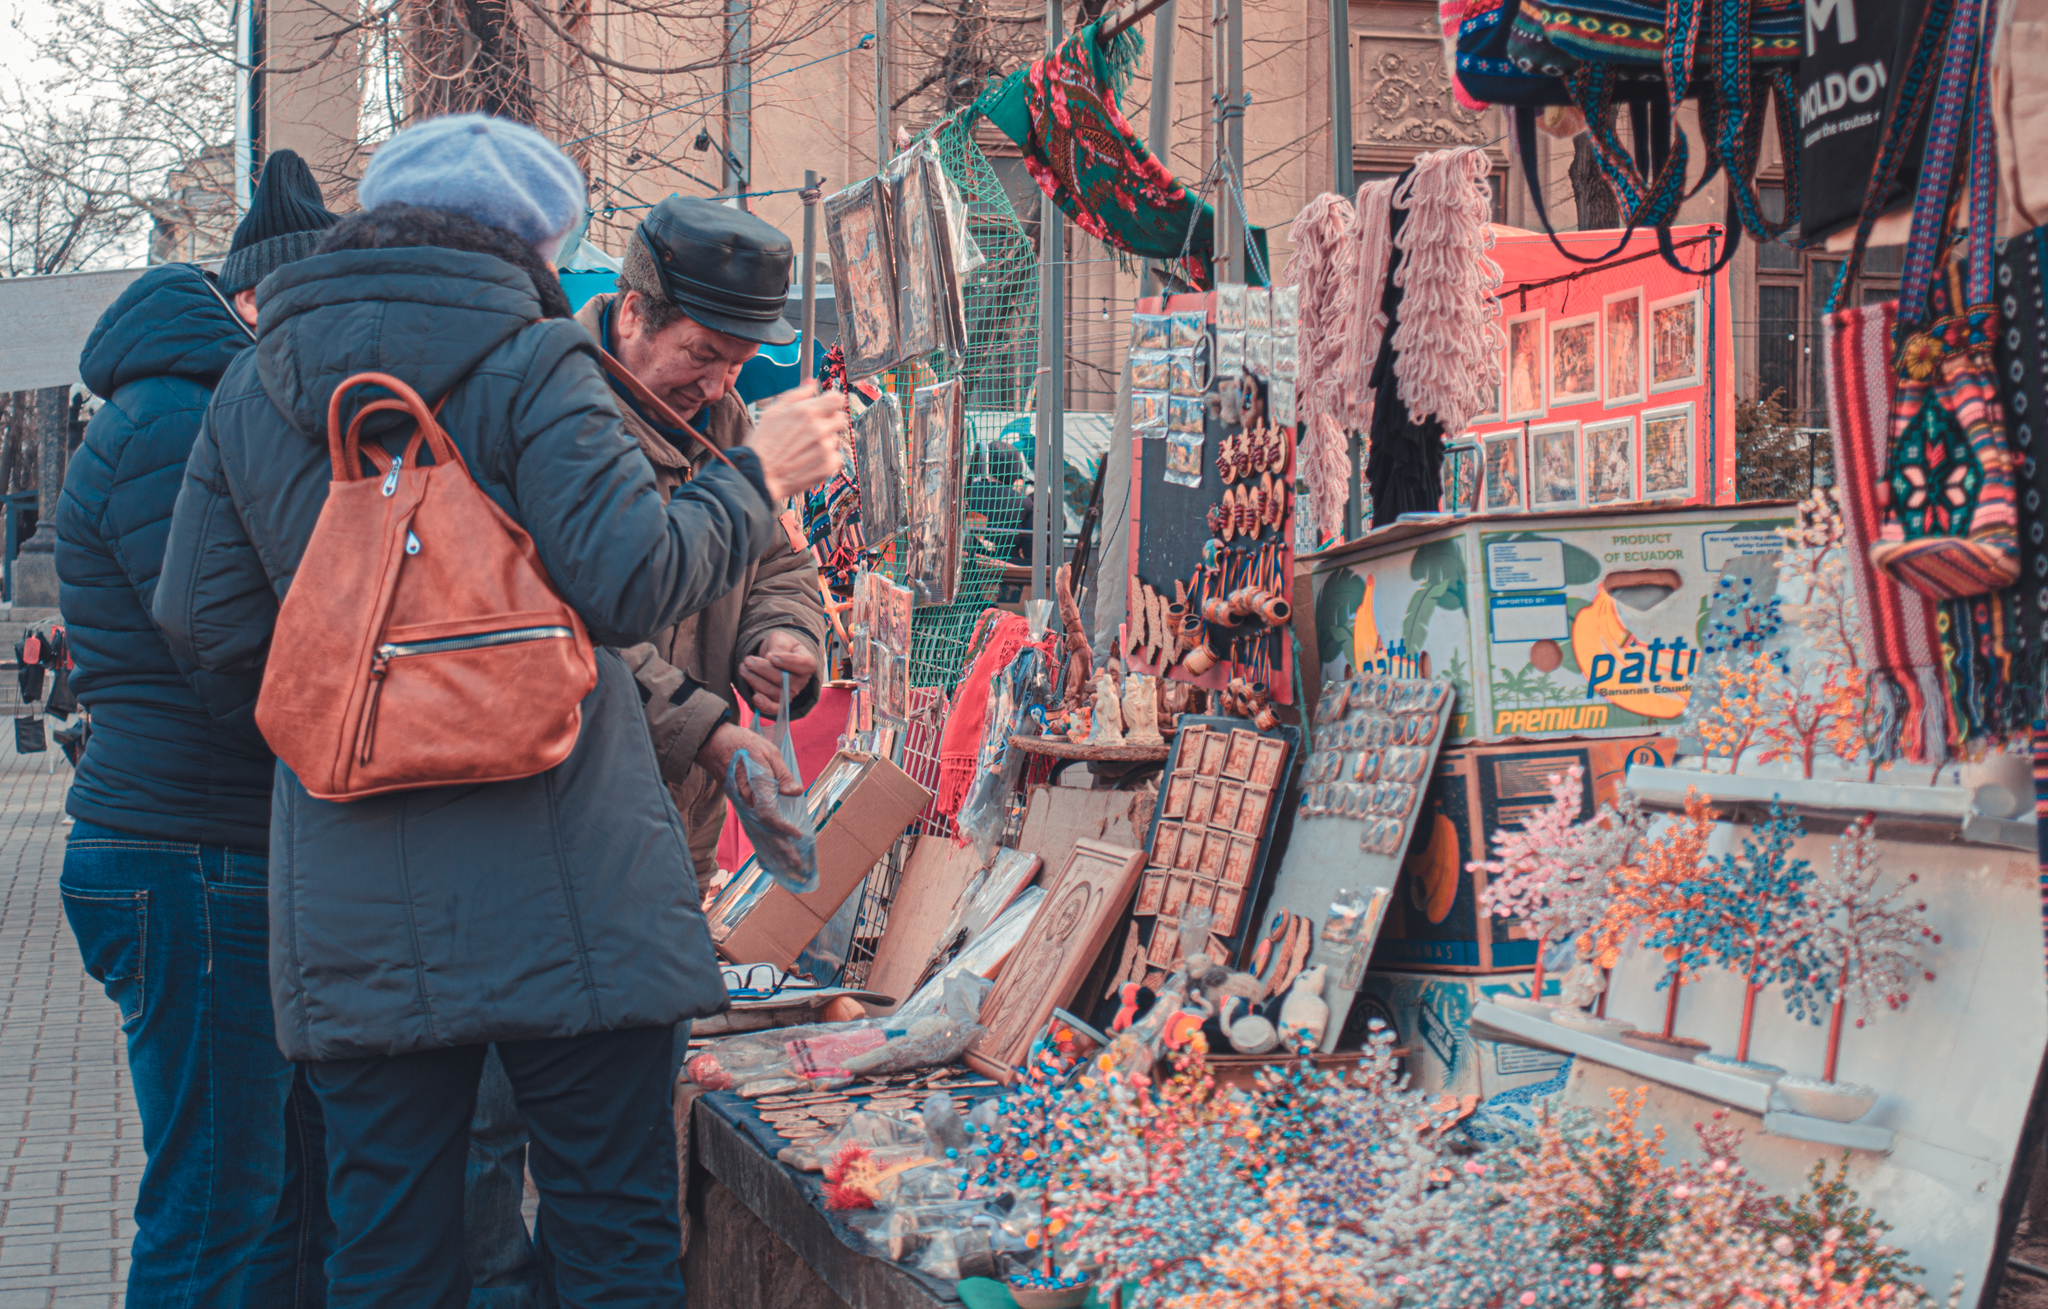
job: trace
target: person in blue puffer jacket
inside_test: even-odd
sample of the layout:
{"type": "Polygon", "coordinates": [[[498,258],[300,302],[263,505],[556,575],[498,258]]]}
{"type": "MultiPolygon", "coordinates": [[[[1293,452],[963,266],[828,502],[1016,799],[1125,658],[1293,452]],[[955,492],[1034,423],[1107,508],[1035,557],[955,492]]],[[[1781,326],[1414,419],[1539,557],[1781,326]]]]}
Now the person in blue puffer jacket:
{"type": "Polygon", "coordinates": [[[273,270],[307,256],[335,222],[304,162],[289,149],[272,153],[218,279],[193,264],[160,265],[136,279],[99,320],[81,355],[81,378],[104,400],[71,460],[57,512],[59,596],[76,664],[71,683],[94,725],[65,806],[74,821],[59,887],[86,968],[119,1007],[148,1158],[136,1203],[127,1303],[132,1306],[323,1305],[332,1229],[325,1202],[326,1165],[318,1103],[276,1043],[270,1003],[266,893],[274,758],[253,721],[259,675],[209,673],[176,658],[150,615],[174,508],[201,420],[224,370],[255,339],[255,286],[273,270]]]}

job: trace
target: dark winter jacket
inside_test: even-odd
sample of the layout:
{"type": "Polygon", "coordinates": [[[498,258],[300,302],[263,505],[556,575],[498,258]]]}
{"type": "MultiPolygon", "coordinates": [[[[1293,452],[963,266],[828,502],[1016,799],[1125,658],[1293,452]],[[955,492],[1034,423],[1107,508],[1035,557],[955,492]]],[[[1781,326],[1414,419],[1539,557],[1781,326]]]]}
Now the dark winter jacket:
{"type": "MultiPolygon", "coordinates": [[[[185,475],[155,610],[174,647],[207,669],[246,669],[260,660],[328,490],[327,403],[338,382],[359,370],[394,374],[434,405],[478,484],[530,533],[552,581],[603,646],[637,644],[733,587],[779,531],[755,457],[740,450],[664,503],[652,470],[624,426],[587,334],[567,318],[542,321],[536,278],[492,254],[419,246],[321,253],[274,273],[259,286],[260,338],[225,374],[185,475]]],[[[279,1045],[290,1059],[327,1060],[664,1024],[721,1010],[726,1003],[679,817],[657,768],[633,678],[614,651],[600,650],[598,685],[583,702],[581,736],[565,763],[524,781],[406,791],[339,804],[314,799],[281,763],[274,795],[270,875],[271,973],[279,1045]]],[[[401,451],[409,423],[377,414],[383,442],[401,451]]]]}
{"type": "Polygon", "coordinates": [[[149,614],[173,509],[203,412],[223,370],[252,336],[192,264],[168,264],[135,280],[98,321],[81,355],[81,376],[103,403],[70,461],[56,519],[60,602],[76,664],[70,685],[93,715],[94,730],[65,805],[72,816],[151,840],[216,844],[262,852],[268,845],[273,760],[252,719],[258,682],[252,675],[203,672],[176,660],[149,614]]]}

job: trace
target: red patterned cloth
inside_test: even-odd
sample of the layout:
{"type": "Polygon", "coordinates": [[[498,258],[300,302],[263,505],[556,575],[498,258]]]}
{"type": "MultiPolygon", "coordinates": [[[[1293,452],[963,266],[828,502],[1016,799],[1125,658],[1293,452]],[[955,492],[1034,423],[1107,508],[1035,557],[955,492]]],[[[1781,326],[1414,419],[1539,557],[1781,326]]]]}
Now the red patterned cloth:
{"type": "Polygon", "coordinates": [[[1902,586],[1871,563],[1870,546],[1878,541],[1885,519],[1878,501],[1878,486],[1885,474],[1894,377],[1891,361],[1896,301],[1845,309],[1824,318],[1824,345],[1832,439],[1843,514],[1848,531],[1846,562],[1864,621],[1864,654],[1869,666],[1903,690],[1908,702],[1898,744],[1906,757],[1919,762],[1938,757],[1948,736],[1936,601],[1902,586]]]}

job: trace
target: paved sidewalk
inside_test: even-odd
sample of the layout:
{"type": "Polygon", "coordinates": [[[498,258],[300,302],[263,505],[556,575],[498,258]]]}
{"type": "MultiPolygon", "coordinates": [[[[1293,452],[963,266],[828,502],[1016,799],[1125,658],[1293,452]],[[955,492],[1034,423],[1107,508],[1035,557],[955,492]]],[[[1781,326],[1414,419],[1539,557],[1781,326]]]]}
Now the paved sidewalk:
{"type": "Polygon", "coordinates": [[[43,756],[16,756],[9,741],[0,744],[0,1309],[109,1309],[120,1304],[133,1225],[129,1217],[145,1157],[114,1006],[82,970],[57,891],[67,830],[62,821],[63,792],[72,774],[60,759],[52,775],[43,756]]]}

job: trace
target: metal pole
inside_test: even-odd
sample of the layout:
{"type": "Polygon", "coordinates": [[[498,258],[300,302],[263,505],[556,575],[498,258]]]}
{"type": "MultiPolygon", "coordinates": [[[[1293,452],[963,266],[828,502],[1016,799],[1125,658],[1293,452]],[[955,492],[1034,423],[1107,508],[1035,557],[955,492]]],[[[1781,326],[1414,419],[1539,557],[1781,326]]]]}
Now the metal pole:
{"type": "MultiPolygon", "coordinates": [[[[1062,561],[1064,532],[1063,457],[1065,262],[1063,215],[1050,196],[1040,196],[1040,256],[1039,323],[1040,328],[1039,429],[1034,452],[1034,507],[1033,596],[1041,600],[1053,597],[1050,583],[1062,561]]],[[[1062,0],[1046,0],[1047,54],[1055,53],[1063,39],[1062,0]]]]}
{"type": "Polygon", "coordinates": [[[1243,282],[1245,234],[1234,193],[1243,153],[1243,125],[1244,103],[1242,45],[1243,35],[1242,0],[1212,0],[1212,49],[1217,95],[1214,120],[1219,178],[1215,201],[1214,254],[1217,281],[1227,283],[1243,282]]]}
{"type": "Polygon", "coordinates": [[[876,152],[876,174],[881,175],[893,153],[891,140],[891,98],[890,89],[888,0],[875,0],[876,152]]]}
{"type": "Polygon", "coordinates": [[[247,213],[253,186],[251,78],[252,38],[250,7],[256,0],[237,0],[233,14],[236,69],[235,75],[234,190],[237,213],[247,213]]]}
{"type": "Polygon", "coordinates": [[[801,267],[800,381],[813,379],[816,375],[815,330],[816,326],[815,277],[816,213],[823,177],[807,168],[800,197],[803,203],[803,250],[801,267]]]}
{"type": "Polygon", "coordinates": [[[735,193],[741,210],[750,210],[746,194],[752,174],[751,133],[751,95],[750,22],[751,0],[727,0],[726,13],[729,61],[726,66],[726,92],[727,134],[725,172],[728,189],[735,193]]]}
{"type": "MultiPolygon", "coordinates": [[[[1151,97],[1147,138],[1148,152],[1163,165],[1167,166],[1174,104],[1174,60],[1177,31],[1177,0],[1166,0],[1155,14],[1153,31],[1151,97]]],[[[1143,266],[1142,293],[1147,296],[1159,294],[1164,288],[1165,280],[1159,267],[1149,263],[1143,266]]]]}
{"type": "Polygon", "coordinates": [[[1330,85],[1333,161],[1333,192],[1349,199],[1355,193],[1355,180],[1353,153],[1352,93],[1351,80],[1352,47],[1348,21],[1350,0],[1329,0],[1330,54],[1330,85]]]}

